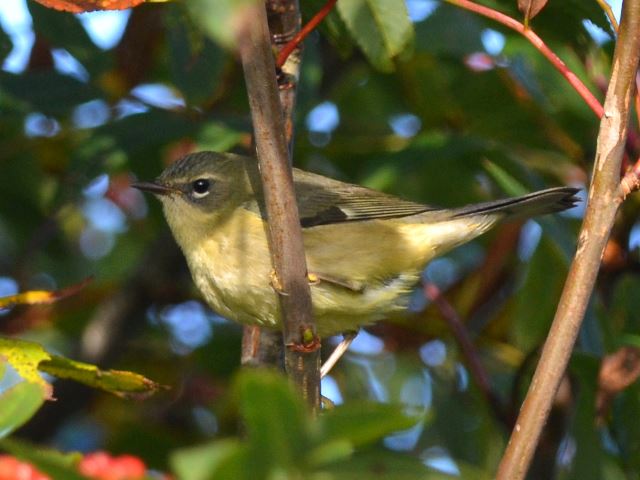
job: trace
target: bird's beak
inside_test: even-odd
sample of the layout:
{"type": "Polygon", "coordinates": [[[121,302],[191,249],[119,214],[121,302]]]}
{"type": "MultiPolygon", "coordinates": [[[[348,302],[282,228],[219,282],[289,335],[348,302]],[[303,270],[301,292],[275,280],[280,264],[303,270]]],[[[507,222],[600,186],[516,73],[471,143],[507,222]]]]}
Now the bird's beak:
{"type": "Polygon", "coordinates": [[[152,182],[131,182],[131,187],[144,191],[152,193],[155,195],[167,195],[178,192],[177,190],[168,186],[152,182]]]}

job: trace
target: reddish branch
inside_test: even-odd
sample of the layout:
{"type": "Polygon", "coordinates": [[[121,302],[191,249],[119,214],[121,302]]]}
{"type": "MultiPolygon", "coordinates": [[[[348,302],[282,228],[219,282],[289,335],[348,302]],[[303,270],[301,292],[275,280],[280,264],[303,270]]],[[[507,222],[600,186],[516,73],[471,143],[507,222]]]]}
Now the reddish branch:
{"type": "Polygon", "coordinates": [[[292,40],[285,45],[278,55],[276,62],[276,66],[281,68],[285,63],[289,56],[298,46],[317,26],[332,10],[337,0],[328,0],[322,8],[296,35],[292,40]]]}
{"type": "Polygon", "coordinates": [[[434,303],[442,315],[452,333],[461,351],[463,357],[472,377],[483,395],[499,417],[504,419],[503,411],[498,400],[492,390],[489,377],[480,360],[479,355],[469,335],[463,322],[454,308],[446,299],[438,287],[434,284],[430,282],[425,282],[423,289],[425,296],[434,303]]]}
{"type": "Polygon", "coordinates": [[[603,116],[603,108],[598,100],[572,71],[567,66],[545,43],[537,34],[520,22],[509,16],[486,6],[480,5],[468,0],[445,0],[447,2],[478,14],[494,20],[519,33],[529,40],[534,46],[539,51],[547,58],[556,69],[560,72],[598,117],[603,116]]]}

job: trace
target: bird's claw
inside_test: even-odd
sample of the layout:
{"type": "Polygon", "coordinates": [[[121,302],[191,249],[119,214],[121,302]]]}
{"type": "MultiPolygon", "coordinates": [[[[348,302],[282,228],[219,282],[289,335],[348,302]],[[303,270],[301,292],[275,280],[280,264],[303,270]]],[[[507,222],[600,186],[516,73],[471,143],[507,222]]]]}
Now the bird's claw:
{"type": "Polygon", "coordinates": [[[282,284],[279,279],[275,270],[276,269],[272,269],[269,275],[269,279],[271,287],[280,295],[285,296],[290,295],[286,292],[285,292],[282,284]]]}

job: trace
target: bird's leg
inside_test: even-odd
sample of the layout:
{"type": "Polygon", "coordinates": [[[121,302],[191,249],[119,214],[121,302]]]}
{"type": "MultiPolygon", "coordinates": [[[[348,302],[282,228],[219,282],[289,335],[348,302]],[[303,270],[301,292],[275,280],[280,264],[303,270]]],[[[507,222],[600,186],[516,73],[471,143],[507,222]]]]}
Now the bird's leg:
{"type": "Polygon", "coordinates": [[[344,354],[347,350],[353,341],[356,337],[358,332],[352,331],[350,332],[345,332],[343,335],[343,339],[338,345],[332,352],[329,357],[324,363],[321,368],[321,378],[324,378],[330,371],[344,354]]]}

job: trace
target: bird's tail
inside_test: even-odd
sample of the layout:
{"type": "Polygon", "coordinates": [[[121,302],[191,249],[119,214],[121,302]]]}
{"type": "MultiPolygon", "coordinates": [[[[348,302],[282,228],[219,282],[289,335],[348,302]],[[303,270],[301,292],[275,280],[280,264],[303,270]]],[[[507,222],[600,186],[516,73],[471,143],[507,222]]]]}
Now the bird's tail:
{"type": "Polygon", "coordinates": [[[571,187],[558,187],[539,191],[518,197],[499,200],[478,204],[471,205],[454,210],[452,218],[457,218],[477,215],[494,214],[503,214],[510,219],[525,218],[551,213],[563,211],[574,207],[580,200],[576,195],[580,189],[571,187]]]}

